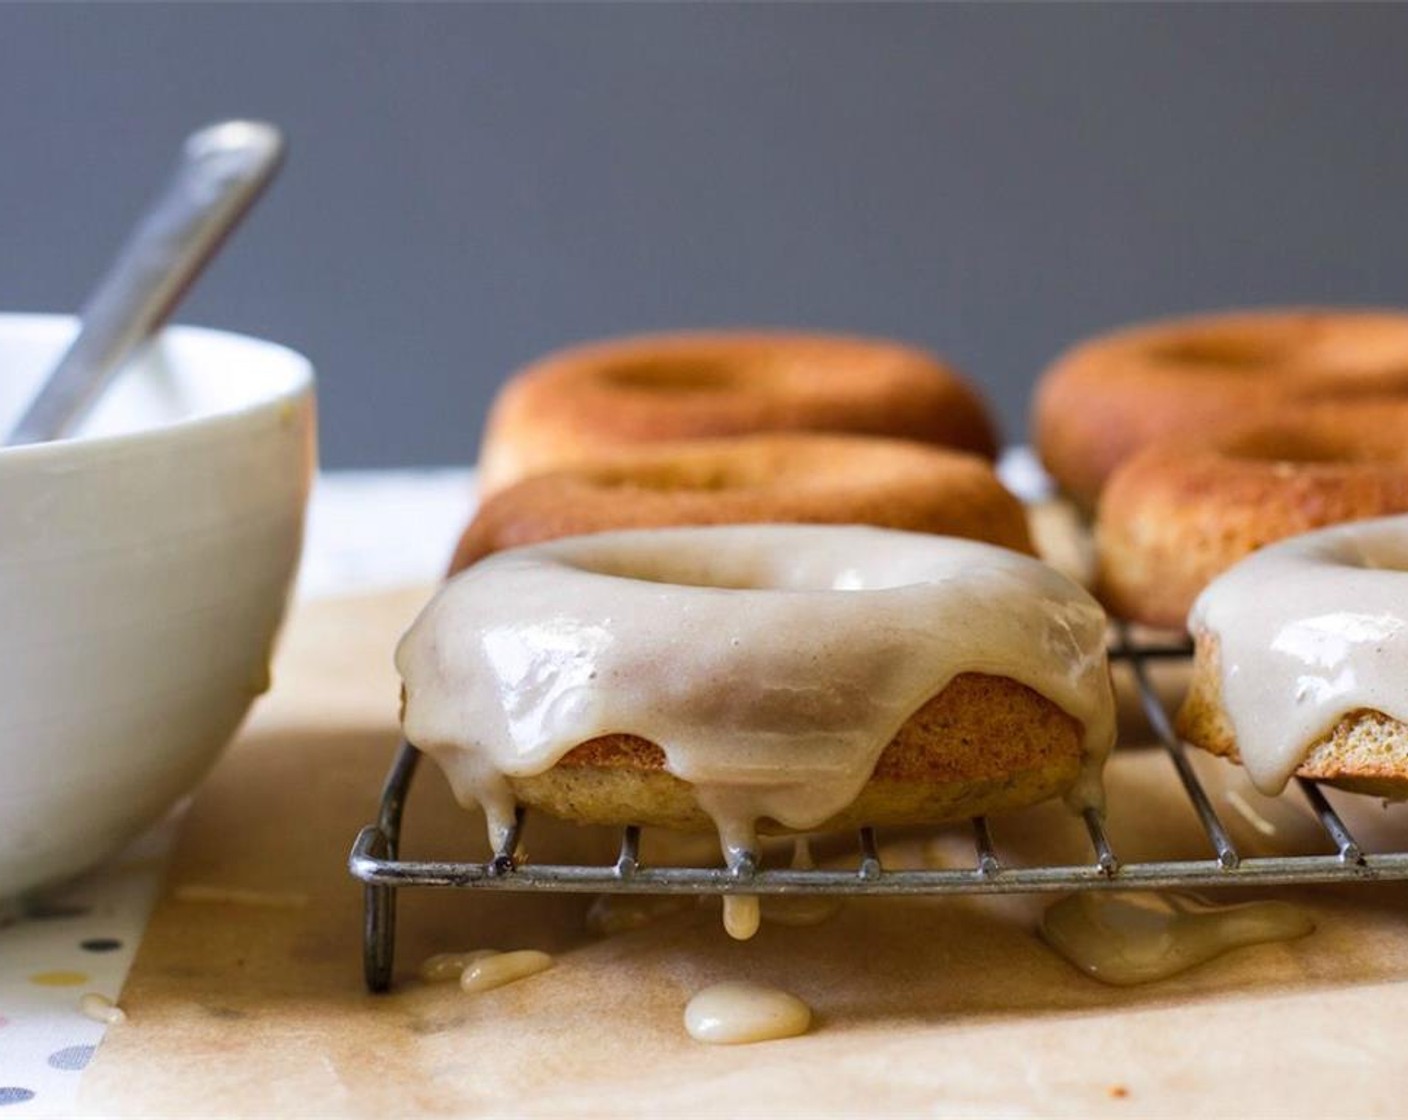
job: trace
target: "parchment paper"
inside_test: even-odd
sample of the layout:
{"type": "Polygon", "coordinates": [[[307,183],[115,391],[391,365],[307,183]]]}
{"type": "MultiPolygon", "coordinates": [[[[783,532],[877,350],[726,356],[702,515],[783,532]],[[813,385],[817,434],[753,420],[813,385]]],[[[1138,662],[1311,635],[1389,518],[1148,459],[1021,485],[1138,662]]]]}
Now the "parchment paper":
{"type": "MultiPolygon", "coordinates": [[[[1408,886],[1380,885],[1265,892],[1310,907],[1320,928],[1303,942],[1251,947],[1161,984],[1121,991],[1085,978],[1043,946],[1033,929],[1046,897],[857,901],[817,928],[764,927],[756,940],[738,944],[723,933],[716,904],[682,911],[649,928],[602,939],[584,931],[587,898],[415,890],[401,892],[397,990],[385,997],[364,995],[360,971],[360,890],[344,869],[355,831],[370,819],[395,743],[396,682],[388,661],[394,641],[428,591],[308,607],[294,619],[276,669],[276,688],[202,789],[188,816],[167,885],[121,999],[130,1020],[111,1031],[82,1084],[86,1112],[113,1116],[268,1115],[526,1115],[531,1116],[912,1114],[935,1115],[1402,1115],[1408,995],[1408,886]],[[704,1047],[683,1032],[682,1009],[695,989],[726,979],[757,979],[794,991],[816,1010],[809,1036],[748,1047],[704,1047]],[[558,957],[554,970],[477,997],[414,980],[414,968],[430,952],[485,947],[546,949],[558,957]]],[[[1111,834],[1124,859],[1209,854],[1167,760],[1155,751],[1125,750],[1110,768],[1111,834]]],[[[1296,795],[1265,803],[1223,762],[1198,760],[1244,852],[1322,849],[1296,795]],[[1278,834],[1266,837],[1226,799],[1230,787],[1256,806],[1278,834]]],[[[460,856],[482,852],[481,820],[454,805],[435,766],[425,765],[411,794],[405,854],[460,856]]],[[[1008,861],[1089,857],[1081,829],[1059,806],[1046,806],[994,822],[999,850],[1008,861]]],[[[600,855],[615,840],[537,819],[525,839],[530,858],[600,855]]],[[[932,843],[908,834],[885,845],[887,861],[972,863],[970,833],[954,828],[932,843]]],[[[1375,843],[1408,844],[1408,816],[1343,796],[1354,826],[1375,843]]],[[[648,835],[645,858],[665,846],[648,835]]]]}

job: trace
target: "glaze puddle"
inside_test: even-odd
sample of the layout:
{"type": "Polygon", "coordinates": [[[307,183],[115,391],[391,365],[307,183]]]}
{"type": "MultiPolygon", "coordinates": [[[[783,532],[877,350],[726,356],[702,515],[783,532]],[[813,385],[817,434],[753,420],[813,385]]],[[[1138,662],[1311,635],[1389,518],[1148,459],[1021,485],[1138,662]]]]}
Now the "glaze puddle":
{"type": "Polygon", "coordinates": [[[1042,937],[1057,952],[1085,974],[1110,985],[1131,986],[1168,978],[1240,947],[1304,937],[1316,928],[1308,912],[1284,902],[1262,901],[1228,906],[1215,905],[1195,895],[1175,892],[1081,892],[1058,901],[1046,910],[1039,927],[1042,937]]]}
{"type": "Polygon", "coordinates": [[[686,1030],[697,1041],[714,1044],[745,1044],[792,1037],[806,1033],[811,1023],[811,1010],[805,1002],[788,992],[752,983],[728,982],[700,990],[689,1002],[684,1015],[686,1030]]]}
{"type": "Polygon", "coordinates": [[[542,972],[552,967],[555,962],[549,954],[535,950],[519,950],[502,953],[489,953],[470,962],[460,976],[460,988],[468,994],[491,990],[542,972]]]}
{"type": "Polygon", "coordinates": [[[494,949],[479,949],[471,951],[439,953],[426,958],[419,967],[418,974],[422,980],[431,983],[453,980],[459,981],[468,966],[485,958],[498,955],[499,951],[494,949]]]}

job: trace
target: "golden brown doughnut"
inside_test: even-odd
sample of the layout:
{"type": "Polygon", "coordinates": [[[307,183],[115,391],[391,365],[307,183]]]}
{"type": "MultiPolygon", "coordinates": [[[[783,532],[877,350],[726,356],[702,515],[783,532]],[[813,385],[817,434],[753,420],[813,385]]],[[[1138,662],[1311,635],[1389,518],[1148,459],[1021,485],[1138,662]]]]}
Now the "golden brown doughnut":
{"type": "Polygon", "coordinates": [[[1100,499],[1096,524],[1097,594],[1113,615],[1157,626],[1181,629],[1196,597],[1211,580],[1248,554],[1272,542],[1329,525],[1408,511],[1408,403],[1358,403],[1288,409],[1268,422],[1246,425],[1206,439],[1170,439],[1141,450],[1113,473],[1100,499]]]}
{"type": "Polygon", "coordinates": [[[1084,342],[1065,354],[1042,376],[1034,408],[1034,439],[1043,463],[1063,489],[1089,510],[1114,468],[1141,448],[1166,436],[1202,437],[1270,415],[1287,405],[1372,398],[1408,399],[1408,312],[1322,309],[1248,311],[1171,320],[1131,327],[1084,342]]]}
{"type": "MultiPolygon", "coordinates": [[[[1347,790],[1393,800],[1408,798],[1408,725],[1377,710],[1359,708],[1346,714],[1305,746],[1304,757],[1295,771],[1297,776],[1324,782],[1347,790]]],[[[1209,635],[1197,636],[1190,688],[1176,719],[1177,733],[1188,743],[1237,763],[1242,763],[1234,728],[1222,698],[1220,655],[1217,639],[1209,635]]]]}
{"type": "MultiPolygon", "coordinates": [[[[909,717],[880,756],[869,780],[847,810],[823,823],[820,830],[933,823],[960,820],[1034,804],[1069,790],[1079,775],[1082,761],[1082,725],[1050,701],[1011,679],[965,672],[909,717]]],[[[664,752],[653,742],[631,735],[610,735],[586,742],[567,753],[552,770],[509,780],[518,802],[581,823],[652,825],[690,831],[709,831],[713,826],[690,785],[666,771],[664,752]]],[[[776,834],[790,831],[774,821],[763,821],[759,831],[776,834]]]]}
{"type": "Polygon", "coordinates": [[[402,724],[407,739],[439,762],[461,802],[482,807],[496,843],[522,804],[585,822],[716,828],[726,848],[748,848],[753,831],[952,819],[1028,803],[1064,791],[1081,808],[1100,804],[1099,771],[1114,738],[1114,704],[1106,662],[1106,615],[1085,591],[1036,559],[985,543],[856,525],[750,524],[625,530],[572,536],[496,553],[446,581],[401,641],[395,659],[405,687],[402,724]]]}
{"type": "Polygon", "coordinates": [[[905,441],[859,436],[800,433],[657,444],[602,453],[593,462],[526,479],[488,497],[459,543],[451,569],[457,571],[492,552],[554,538],[609,529],[766,522],[865,524],[981,540],[1031,554],[1032,549],[1022,505],[1001,484],[987,462],[975,456],[905,441]]]}
{"type": "Polygon", "coordinates": [[[1176,724],[1191,743],[1239,762],[1258,791],[1275,795],[1296,775],[1387,798],[1408,797],[1408,563],[1408,514],[1338,524],[1293,537],[1255,552],[1215,579],[1199,596],[1187,621],[1195,639],[1193,684],[1176,724]]]}
{"type": "Polygon", "coordinates": [[[605,450],[653,441],[722,437],[764,432],[805,431],[847,432],[903,438],[976,452],[991,458],[997,449],[994,428],[976,391],[940,360],[922,350],[885,340],[806,334],[721,332],[652,335],[581,345],[554,354],[517,373],[501,391],[490,412],[481,449],[479,486],[486,494],[533,474],[595,458],[605,450]]]}

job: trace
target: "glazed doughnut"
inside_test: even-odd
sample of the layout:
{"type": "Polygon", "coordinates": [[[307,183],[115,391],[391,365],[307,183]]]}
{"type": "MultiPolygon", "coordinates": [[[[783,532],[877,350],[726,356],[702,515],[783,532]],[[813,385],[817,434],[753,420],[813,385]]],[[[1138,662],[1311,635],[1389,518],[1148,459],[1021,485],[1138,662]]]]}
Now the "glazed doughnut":
{"type": "Polygon", "coordinates": [[[1284,541],[1254,554],[1217,579],[1199,597],[1189,622],[1196,642],[1192,687],[1177,719],[1178,732],[1192,744],[1242,763],[1257,788],[1269,794],[1279,792],[1293,774],[1394,800],[1408,796],[1408,592],[1408,517],[1399,516],[1334,527],[1284,541]]]}
{"type": "Polygon", "coordinates": [[[526,479],[487,498],[459,543],[451,570],[456,571],[495,551],[569,535],[615,529],[760,522],[864,524],[982,540],[1031,554],[1025,511],[980,457],[904,441],[867,437],[797,433],[656,444],[603,453],[592,462],[526,479]]]}
{"type": "Polygon", "coordinates": [[[1266,310],[1193,317],[1132,327],[1082,343],[1062,356],[1040,380],[1034,408],[1034,441],[1046,469],[1078,504],[1090,510],[1110,473],[1134,452],[1158,439],[1175,436],[1203,436],[1270,415],[1284,406],[1318,401],[1375,398],[1408,399],[1408,313],[1391,311],[1266,310]]]}
{"type": "Polygon", "coordinates": [[[994,428],[976,391],[940,360],[921,350],[884,340],[805,334],[720,332],[652,335],[588,344],[558,352],[519,372],[503,388],[490,411],[481,449],[479,483],[485,494],[530,475],[592,459],[604,450],[644,442],[806,430],[881,435],[943,445],[992,457],[997,449],[994,428]]]}
{"type": "Polygon", "coordinates": [[[856,526],[749,525],[624,531],[572,537],[495,554],[447,581],[404,637],[395,657],[404,685],[403,727],[408,740],[438,760],[461,802],[484,807],[493,840],[501,840],[519,802],[577,821],[717,829],[726,853],[754,850],[755,832],[949,820],[1031,803],[1064,792],[1080,806],[1100,803],[1099,771],[1114,737],[1114,708],[1105,656],[1105,614],[1087,592],[1035,559],[977,542],[856,526]]]}
{"type": "Polygon", "coordinates": [[[1249,425],[1206,440],[1169,439],[1142,450],[1114,472],[1100,498],[1096,522],[1097,594],[1113,615],[1156,626],[1181,628],[1197,595],[1216,575],[1268,543],[1337,523],[1408,512],[1408,403],[1360,404],[1309,406],[1267,423],[1249,425]]]}

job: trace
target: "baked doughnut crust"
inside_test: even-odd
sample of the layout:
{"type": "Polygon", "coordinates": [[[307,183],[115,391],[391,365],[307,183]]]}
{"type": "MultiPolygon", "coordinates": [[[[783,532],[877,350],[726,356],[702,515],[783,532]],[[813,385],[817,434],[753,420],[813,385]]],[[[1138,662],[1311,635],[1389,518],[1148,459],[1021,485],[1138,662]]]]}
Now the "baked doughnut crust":
{"type": "Polygon", "coordinates": [[[864,524],[980,540],[1032,554],[1024,507],[1002,485],[987,462],[976,456],[904,441],[868,437],[791,433],[660,444],[601,453],[595,461],[527,479],[487,497],[460,541],[451,568],[453,573],[496,551],[565,536],[611,529],[768,522],[864,524]]]}
{"type": "MultiPolygon", "coordinates": [[[[1010,679],[964,672],[908,719],[880,756],[870,779],[848,809],[818,826],[817,831],[955,821],[1029,805],[1067,792],[1079,777],[1082,753],[1081,723],[1036,692],[1010,679]]],[[[510,779],[520,803],[578,823],[651,825],[689,831],[713,832],[713,820],[699,807],[690,784],[666,772],[664,751],[636,735],[615,735],[596,738],[571,750],[550,770],[532,777],[510,779]]],[[[763,820],[759,831],[774,834],[790,831],[773,821],[763,820]]]]}
{"type": "Polygon", "coordinates": [[[522,803],[574,820],[716,829],[728,851],[746,850],[759,825],[780,822],[799,829],[946,820],[1033,803],[1061,792],[1080,808],[1101,806],[1100,772],[1116,733],[1103,609],[1079,586],[1033,558],[986,543],[857,525],[734,525],[630,530],[578,535],[497,553],[448,580],[401,639],[395,660],[406,689],[401,723],[407,739],[438,761],[462,803],[480,805],[496,843],[522,803]]]}
{"type": "Polygon", "coordinates": [[[560,466],[591,461],[605,450],[654,441],[709,438],[765,432],[822,431],[891,436],[966,450],[991,458],[998,447],[994,427],[976,390],[947,365],[923,350],[884,340],[810,334],[722,332],[650,335],[581,345],[555,353],[512,376],[490,410],[482,445],[479,482],[484,494],[560,466]]]}
{"type": "MultiPolygon", "coordinates": [[[[1394,800],[1408,798],[1408,725],[1379,711],[1361,708],[1345,714],[1327,732],[1314,739],[1295,774],[1351,791],[1394,800]]],[[[1195,654],[1189,691],[1175,721],[1178,732],[1187,743],[1240,764],[1235,731],[1222,700],[1219,645],[1215,637],[1202,634],[1195,639],[1195,654]]]]}
{"type": "Polygon", "coordinates": [[[1047,470],[1076,502],[1090,511],[1114,469],[1149,443],[1169,437],[1201,438],[1274,415],[1281,407],[1329,401],[1408,399],[1408,313],[1383,310],[1294,309],[1238,312],[1176,319],[1130,327],[1081,343],[1060,357],[1043,376],[1038,386],[1033,417],[1034,441],[1047,470]]]}
{"type": "Polygon", "coordinates": [[[1285,410],[1276,418],[1203,440],[1169,440],[1140,451],[1113,474],[1099,501],[1096,529],[1098,565],[1097,594],[1113,615],[1160,627],[1181,628],[1197,595],[1212,579],[1248,554],[1274,541],[1342,522],[1408,512],[1408,403],[1357,403],[1285,410]]]}

